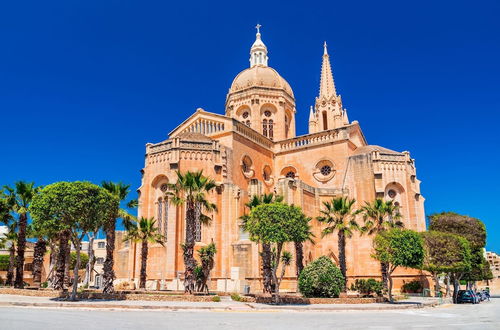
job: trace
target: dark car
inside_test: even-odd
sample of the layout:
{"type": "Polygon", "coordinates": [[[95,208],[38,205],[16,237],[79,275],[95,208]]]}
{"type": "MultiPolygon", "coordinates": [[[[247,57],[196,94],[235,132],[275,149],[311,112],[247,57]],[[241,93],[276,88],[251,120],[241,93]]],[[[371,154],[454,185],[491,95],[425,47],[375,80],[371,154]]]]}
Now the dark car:
{"type": "Polygon", "coordinates": [[[458,293],[457,303],[470,303],[475,304],[479,302],[479,300],[473,290],[460,290],[458,293]]]}

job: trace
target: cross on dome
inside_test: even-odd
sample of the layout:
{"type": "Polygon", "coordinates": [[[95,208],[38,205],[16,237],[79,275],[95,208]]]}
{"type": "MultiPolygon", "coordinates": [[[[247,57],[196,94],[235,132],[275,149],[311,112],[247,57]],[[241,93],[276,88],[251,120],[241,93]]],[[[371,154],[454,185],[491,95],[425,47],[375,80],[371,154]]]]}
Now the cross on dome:
{"type": "Polygon", "coordinates": [[[254,27],[257,29],[257,33],[260,33],[260,27],[262,27],[262,25],[258,24],[254,27]]]}

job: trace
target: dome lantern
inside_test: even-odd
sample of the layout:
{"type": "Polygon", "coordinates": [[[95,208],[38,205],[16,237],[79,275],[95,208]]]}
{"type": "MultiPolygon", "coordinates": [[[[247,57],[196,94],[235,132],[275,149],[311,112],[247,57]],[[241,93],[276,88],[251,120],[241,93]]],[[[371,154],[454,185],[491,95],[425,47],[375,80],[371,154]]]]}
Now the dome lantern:
{"type": "Polygon", "coordinates": [[[267,66],[268,64],[267,48],[261,39],[260,29],[261,25],[257,23],[256,27],[257,31],[256,35],[256,39],[251,48],[250,53],[250,67],[253,67],[258,65],[263,66],[267,66]]]}

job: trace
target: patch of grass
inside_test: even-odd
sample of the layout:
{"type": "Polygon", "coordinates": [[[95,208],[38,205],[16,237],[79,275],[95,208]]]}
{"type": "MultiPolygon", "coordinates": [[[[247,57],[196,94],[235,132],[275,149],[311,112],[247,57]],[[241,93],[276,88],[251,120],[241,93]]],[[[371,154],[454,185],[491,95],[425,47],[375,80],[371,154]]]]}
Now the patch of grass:
{"type": "Polygon", "coordinates": [[[217,296],[212,297],[212,301],[215,302],[220,302],[221,300],[220,296],[219,296],[215,295],[217,296]]]}

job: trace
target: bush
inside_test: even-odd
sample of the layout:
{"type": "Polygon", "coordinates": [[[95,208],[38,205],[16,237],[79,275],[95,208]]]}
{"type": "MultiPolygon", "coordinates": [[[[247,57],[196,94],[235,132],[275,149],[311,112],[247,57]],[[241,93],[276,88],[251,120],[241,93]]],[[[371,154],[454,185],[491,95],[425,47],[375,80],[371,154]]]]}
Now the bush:
{"type": "Polygon", "coordinates": [[[242,301],[242,297],[237,293],[233,293],[232,295],[231,293],[231,299],[235,301],[242,301]]]}
{"type": "Polygon", "coordinates": [[[8,271],[9,262],[10,256],[8,255],[0,255],[0,271],[8,271]]]}
{"type": "Polygon", "coordinates": [[[213,298],[212,296],[212,301],[215,302],[220,302],[221,300],[220,296],[214,296],[213,298]]]}
{"type": "Polygon", "coordinates": [[[351,290],[356,291],[358,291],[361,295],[365,296],[369,296],[373,293],[380,296],[382,293],[383,287],[383,283],[372,278],[371,278],[367,280],[361,279],[357,279],[354,284],[351,285],[351,290]]]}
{"type": "Polygon", "coordinates": [[[335,266],[333,262],[327,256],[323,256],[309,264],[304,268],[299,277],[299,291],[306,297],[324,297],[329,298],[334,297],[338,297],[345,282],[345,280],[339,268],[335,266]]]}
{"type": "Polygon", "coordinates": [[[406,283],[405,282],[401,288],[401,292],[406,293],[421,293],[423,288],[423,286],[421,282],[417,280],[416,280],[406,283]]]}
{"type": "Polygon", "coordinates": [[[41,288],[47,288],[48,286],[48,282],[46,281],[41,283],[41,288]]]}

